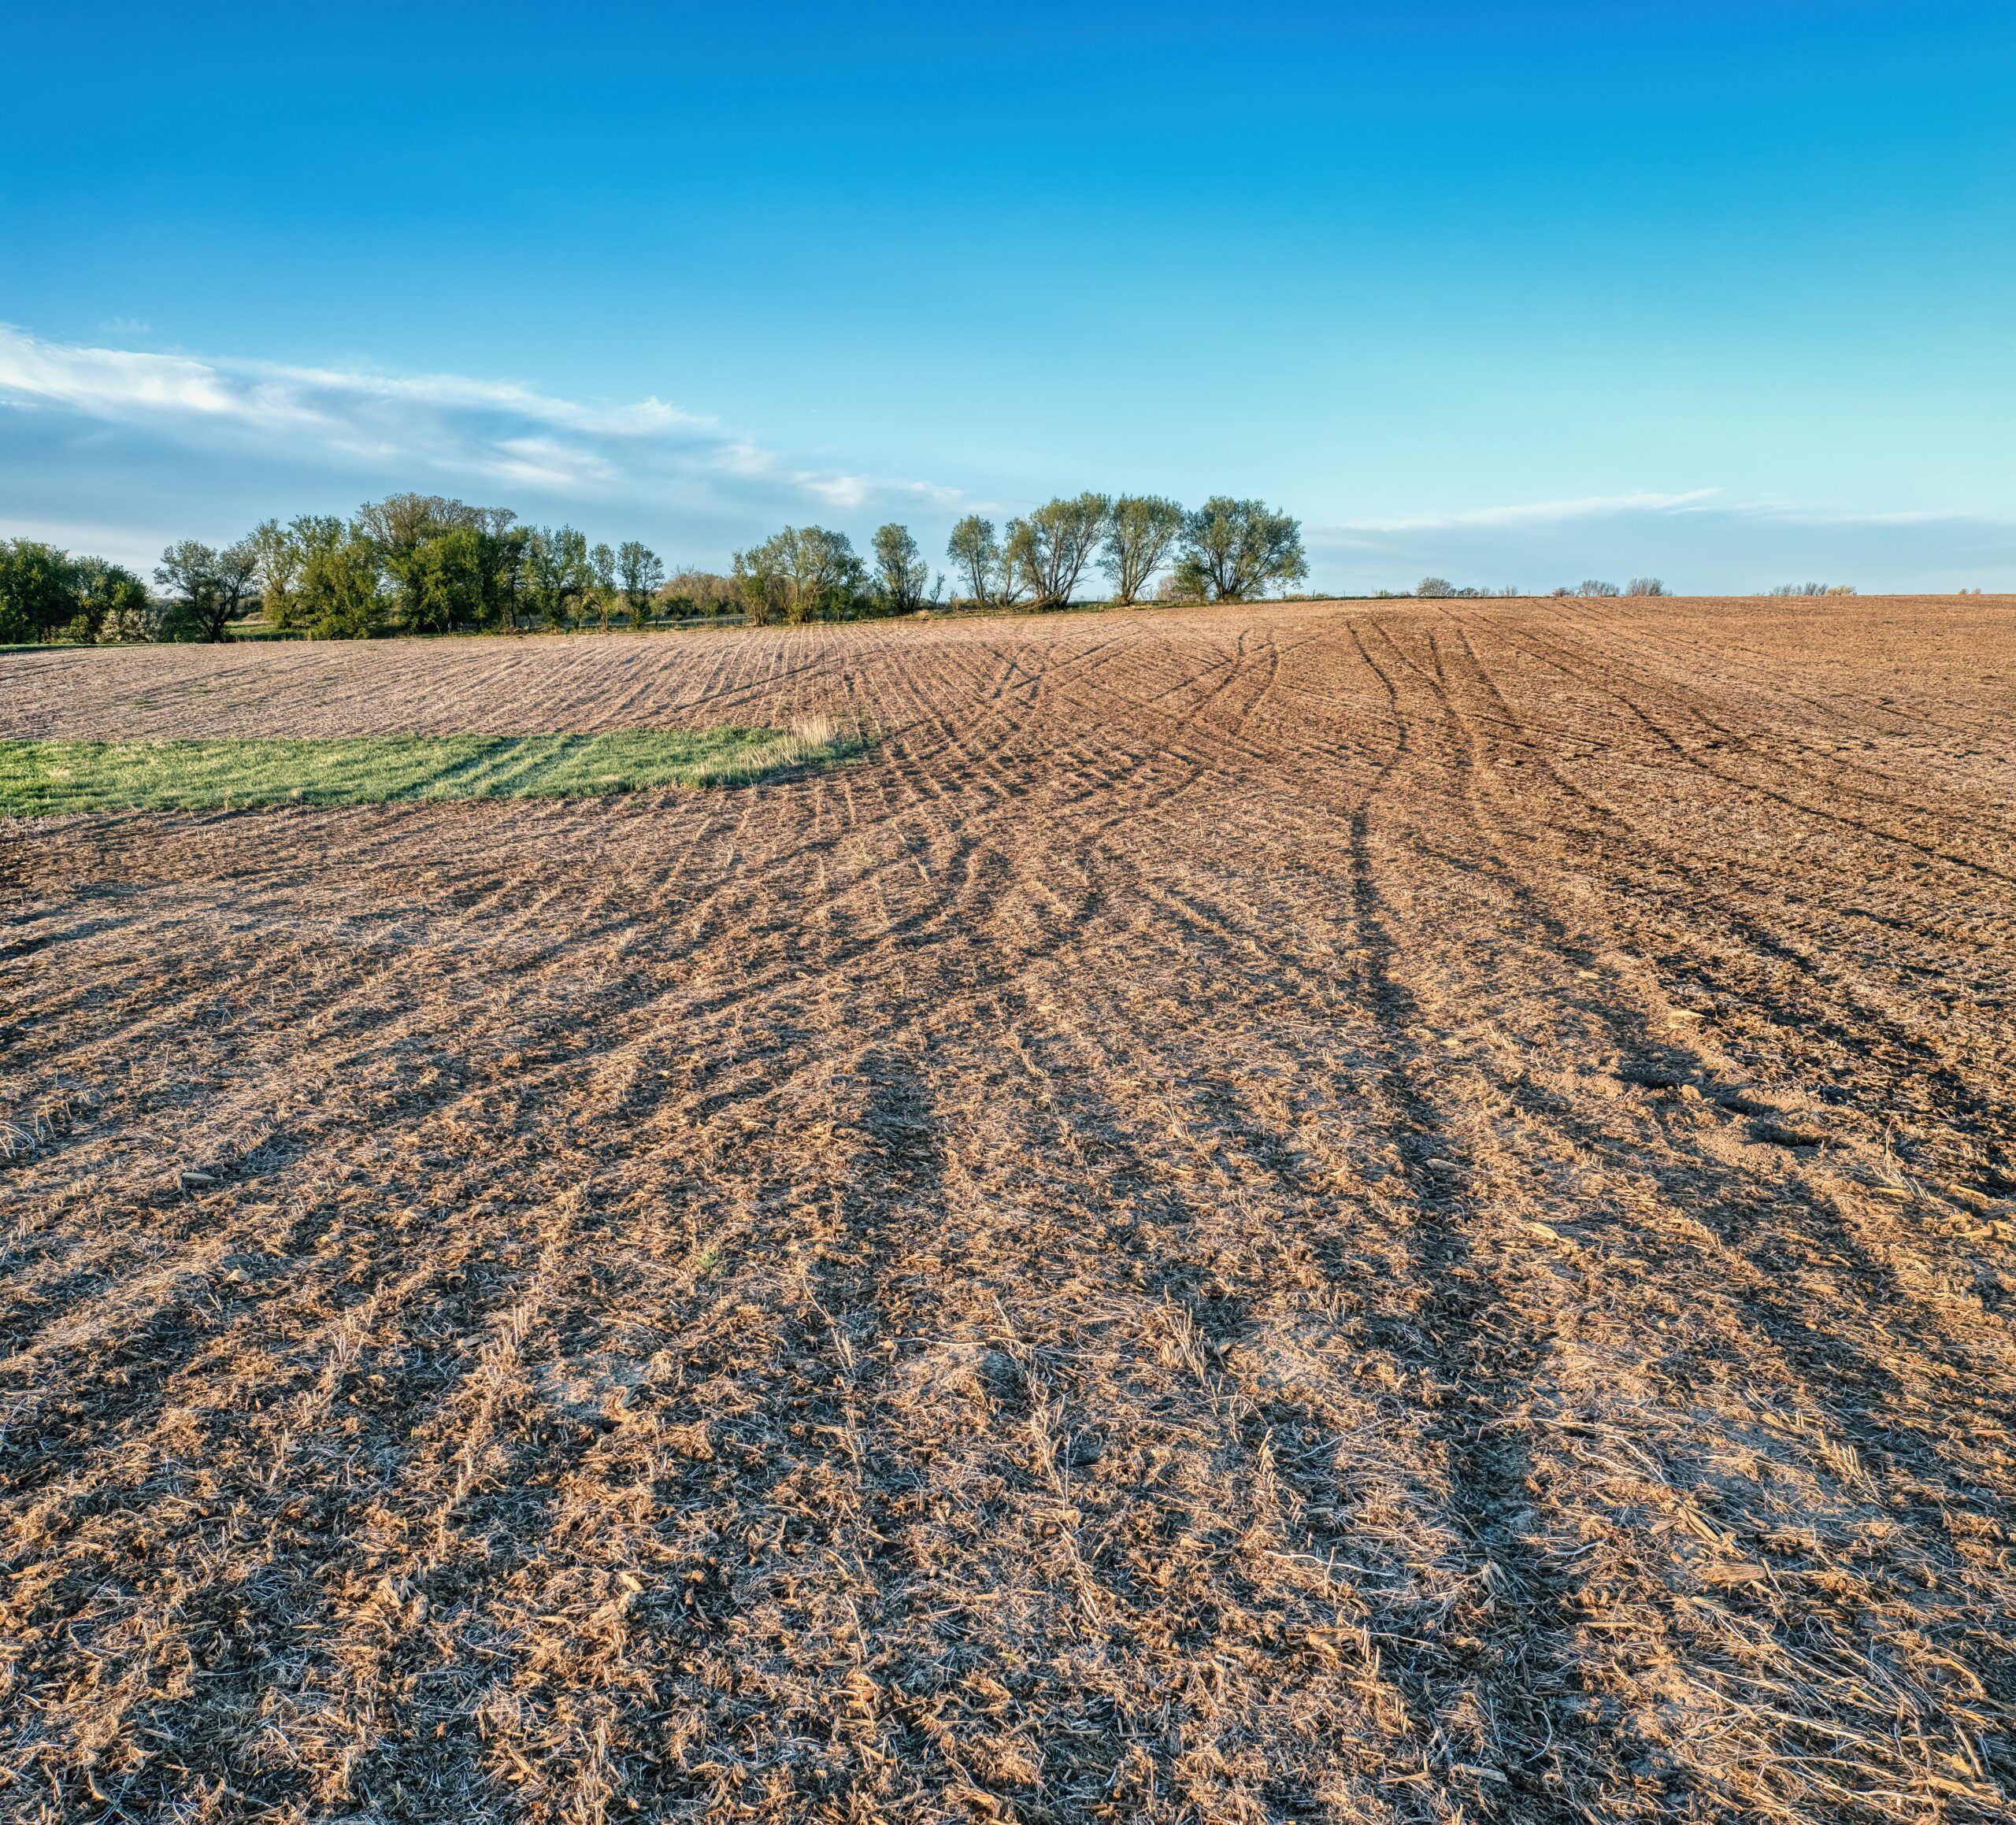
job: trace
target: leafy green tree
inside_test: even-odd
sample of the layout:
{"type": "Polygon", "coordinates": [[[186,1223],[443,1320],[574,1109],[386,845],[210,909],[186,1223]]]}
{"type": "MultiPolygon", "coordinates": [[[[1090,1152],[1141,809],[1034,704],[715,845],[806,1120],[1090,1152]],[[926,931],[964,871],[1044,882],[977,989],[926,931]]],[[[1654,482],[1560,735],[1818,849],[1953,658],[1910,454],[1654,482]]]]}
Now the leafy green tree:
{"type": "Polygon", "coordinates": [[[1258,501],[1215,497],[1186,517],[1176,580],[1182,592],[1214,601],[1239,602],[1262,595],[1276,585],[1301,582],[1308,574],[1298,521],[1258,501]]]}
{"type": "Polygon", "coordinates": [[[218,552],[216,575],[226,624],[239,619],[256,598],[259,554],[250,540],[242,539],[218,552]]]}
{"type": "Polygon", "coordinates": [[[145,586],[129,569],[98,557],[76,557],[39,541],[0,541],[0,642],[61,641],[89,644],[107,638],[116,640],[150,639],[156,635],[156,618],[145,586]]]}
{"type": "Polygon", "coordinates": [[[215,643],[228,639],[228,624],[236,619],[253,590],[259,568],[259,553],[249,538],[220,550],[189,539],[165,548],[161,565],[155,568],[155,580],[171,592],[171,602],[162,619],[166,638],[215,643]]]}
{"type": "Polygon", "coordinates": [[[1101,557],[1102,567],[1113,579],[1116,600],[1125,605],[1137,600],[1180,535],[1186,522],[1184,510],[1177,502],[1162,497],[1122,496],[1114,502],[1108,520],[1101,557]]]}
{"type": "Polygon", "coordinates": [[[1028,587],[1036,608],[1058,609],[1068,604],[1085,567],[1098,549],[1111,513],[1111,502],[1106,495],[1088,492],[1073,498],[1057,498],[1032,511],[1026,518],[1010,521],[1004,550],[1016,579],[1028,587]]]}
{"type": "Polygon", "coordinates": [[[656,553],[640,542],[633,540],[623,542],[616,553],[617,572],[632,627],[642,629],[648,622],[651,599],[665,581],[665,566],[656,553]]]}
{"type": "Polygon", "coordinates": [[[135,573],[119,565],[93,557],[76,561],[81,587],[81,613],[76,627],[78,638],[118,642],[152,640],[158,636],[158,620],[144,583],[135,573]]]}
{"type": "Polygon", "coordinates": [[[440,532],[457,527],[479,524],[484,509],[471,507],[458,499],[410,492],[391,496],[379,502],[367,502],[360,507],[354,521],[358,532],[376,545],[395,575],[395,558],[412,551],[440,532]]]}
{"type": "Polygon", "coordinates": [[[262,615],[275,629],[285,630],[293,626],[298,608],[298,585],[306,547],[297,529],[300,523],[284,528],[276,519],[269,518],[260,523],[248,537],[258,559],[258,580],[262,615]]]}
{"type": "Polygon", "coordinates": [[[585,536],[569,525],[556,530],[539,527],[528,530],[524,561],[525,594],[532,610],[548,627],[563,631],[574,624],[577,608],[594,583],[585,536]]]}
{"type": "Polygon", "coordinates": [[[80,614],[80,579],[76,565],[65,551],[41,542],[21,539],[0,542],[0,640],[9,642],[43,642],[60,635],[80,614]]]}
{"type": "Polygon", "coordinates": [[[749,626],[764,626],[784,614],[788,598],[788,581],[780,537],[774,537],[758,545],[733,554],[732,572],[735,591],[749,626]]]}
{"type": "Polygon", "coordinates": [[[609,544],[598,542],[590,552],[588,561],[591,579],[586,598],[597,616],[600,627],[606,631],[617,598],[617,556],[609,544]]]}
{"type": "Polygon", "coordinates": [[[328,553],[349,535],[346,523],[335,515],[298,515],[283,529],[272,520],[261,524],[250,537],[260,555],[261,600],[266,620],[276,626],[309,632],[312,623],[322,629],[319,637],[331,637],[330,579],[332,567],[328,553]]]}
{"type": "Polygon", "coordinates": [[[846,534],[814,526],[797,530],[791,538],[792,619],[800,620],[851,614],[865,587],[866,569],[846,534]]]}
{"type": "Polygon", "coordinates": [[[752,624],[761,624],[776,614],[793,623],[850,613],[865,582],[865,569],[847,535],[813,526],[802,528],[788,528],[749,551],[736,554],[736,573],[752,624]]]}
{"type": "Polygon", "coordinates": [[[435,532],[417,544],[407,557],[401,579],[404,623],[415,631],[444,634],[456,627],[481,624],[486,615],[484,534],[475,526],[463,525],[435,532]]]}
{"type": "Polygon", "coordinates": [[[996,578],[1002,568],[1002,554],[993,522],[977,514],[962,517],[952,528],[946,552],[957,576],[964,581],[972,600],[984,607],[991,602],[996,578]]]}
{"type": "Polygon", "coordinates": [[[298,579],[299,615],[296,623],[313,639],[369,639],[384,631],[394,606],[387,593],[380,545],[366,530],[331,516],[303,516],[293,524],[304,536],[304,550],[298,579]]]}
{"type": "Polygon", "coordinates": [[[495,511],[471,505],[457,498],[409,492],[361,505],[352,524],[356,534],[375,548],[393,593],[391,613],[401,624],[417,631],[439,632],[487,619],[487,592],[471,581],[483,571],[480,540],[495,518],[495,511]],[[460,536],[476,535],[477,544],[460,536]]]}
{"type": "Polygon", "coordinates": [[[484,509],[476,530],[480,554],[483,600],[480,618],[483,624],[516,631],[525,581],[525,561],[531,529],[516,524],[516,515],[507,509],[484,509]]]}
{"type": "Polygon", "coordinates": [[[876,589],[886,610],[891,613],[910,613],[922,605],[929,578],[929,567],[921,556],[915,539],[906,527],[891,523],[879,528],[874,536],[876,589]]]}

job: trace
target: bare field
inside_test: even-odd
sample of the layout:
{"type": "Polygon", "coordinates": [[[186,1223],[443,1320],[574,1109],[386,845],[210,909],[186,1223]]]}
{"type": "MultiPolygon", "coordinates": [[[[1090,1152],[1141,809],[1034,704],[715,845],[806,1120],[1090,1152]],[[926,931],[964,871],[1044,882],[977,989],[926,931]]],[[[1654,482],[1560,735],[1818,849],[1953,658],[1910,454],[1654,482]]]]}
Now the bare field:
{"type": "Polygon", "coordinates": [[[575,731],[828,717],[873,744],[850,766],[750,789],[613,798],[67,818],[0,828],[0,1816],[25,1820],[1989,1820],[2016,1797],[2016,609],[1976,600],[1639,605],[1363,603],[654,636],[0,656],[0,735],[91,737],[575,731]]]}

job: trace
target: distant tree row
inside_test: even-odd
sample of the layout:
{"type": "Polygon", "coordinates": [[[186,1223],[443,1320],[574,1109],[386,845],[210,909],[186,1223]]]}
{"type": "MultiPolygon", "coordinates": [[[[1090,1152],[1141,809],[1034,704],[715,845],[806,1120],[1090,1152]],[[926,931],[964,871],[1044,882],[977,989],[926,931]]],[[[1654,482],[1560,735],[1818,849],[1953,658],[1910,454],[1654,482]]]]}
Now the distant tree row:
{"type": "MultiPolygon", "coordinates": [[[[1671,593],[1662,579],[1654,577],[1636,577],[1621,587],[1601,579],[1588,579],[1575,586],[1558,586],[1548,593],[1554,598],[1665,598],[1671,593]]],[[[1469,598],[1518,596],[1520,592],[1511,585],[1499,589],[1460,587],[1439,576],[1424,577],[1412,594],[1422,598],[1469,598]]],[[[1846,597],[1858,594],[1853,585],[1807,583],[1777,585],[1766,593],[1773,597],[1846,597]]]]}
{"type": "MultiPolygon", "coordinates": [[[[1308,572],[1297,521],[1261,502],[1217,496],[1193,513],[1162,497],[1088,494],[1054,499],[998,529],[989,518],[970,514],[954,526],[947,548],[955,602],[983,608],[1061,609],[1073,601],[1088,569],[1097,567],[1112,583],[1112,599],[1124,605],[1140,600],[1166,564],[1170,569],[1159,593],[1166,599],[1243,601],[1303,579],[1308,572]]],[[[732,581],[738,603],[752,623],[852,618],[871,613],[906,613],[944,598],[944,590],[907,528],[891,523],[875,533],[870,560],[857,554],[847,535],[819,527],[790,528],[734,556],[732,581]]]]}
{"type": "Polygon", "coordinates": [[[1412,594],[1418,598],[1426,599],[1487,599],[1516,597],[1521,593],[1516,586],[1510,584],[1495,588],[1456,585],[1445,578],[1432,576],[1422,579],[1412,594]]]}
{"type": "Polygon", "coordinates": [[[517,629],[528,624],[562,630],[592,621],[647,621],[665,573],[662,560],[639,542],[591,546],[579,530],[520,524],[511,509],[476,507],[443,497],[405,494],[364,505],[350,521],[315,514],[261,523],[246,539],[219,553],[189,541],[169,550],[156,578],[184,597],[225,594],[240,572],[255,580],[260,609],[270,626],[324,638],[365,638],[386,630],[434,634],[458,629],[517,629]]]}
{"type": "Polygon", "coordinates": [[[1261,502],[1215,496],[1192,512],[1162,496],[1109,496],[1091,492],[1053,500],[1024,516],[1011,519],[999,535],[992,521],[976,514],[964,517],[952,529],[947,553],[966,599],[984,606],[1058,609],[1070,602],[1085,570],[1095,561],[1110,580],[1117,603],[1136,602],[1173,555],[1169,573],[1159,593],[1164,598],[1233,602],[1252,599],[1306,578],[1307,568],[1298,521],[1261,502]]]}
{"type": "Polygon", "coordinates": [[[45,542],[20,539],[0,542],[0,643],[25,643],[57,640],[85,642],[154,637],[157,618],[145,586],[134,573],[116,564],[91,557],[74,557],[45,542]]]}
{"type": "MultiPolygon", "coordinates": [[[[513,511],[408,492],[364,505],[350,520],[314,514],[267,521],[223,548],[185,539],[168,547],[154,573],[158,594],[122,566],[28,539],[0,540],[0,641],[218,640],[256,612],[272,630],[319,638],[365,638],[380,633],[647,625],[658,617],[741,613],[752,624],[906,613],[945,598],[945,588],[904,525],[881,526],[864,558],[843,531],[791,526],[735,555],[729,576],[687,568],[668,579],[663,561],[641,542],[591,545],[577,529],[521,524],[513,511]]],[[[1193,512],[1164,497],[1087,494],[1054,499],[1001,527],[978,513],[959,520],[946,546],[954,602],[984,609],[1061,609],[1073,601],[1089,570],[1102,572],[1117,603],[1143,599],[1245,602],[1303,582],[1308,574],[1299,523],[1262,502],[1215,496],[1193,512]]],[[[1641,576],[1622,587],[1595,578],[1551,590],[1555,598],[1664,597],[1662,580],[1641,576]]],[[[1517,588],[1464,587],[1431,575],[1409,594],[1432,600],[1513,597],[1517,588]]],[[[1779,585],[1776,596],[1853,595],[1849,585],[1779,585]]]]}
{"type": "MultiPolygon", "coordinates": [[[[1574,586],[1558,586],[1548,593],[1554,598],[1658,598],[1670,594],[1662,579],[1651,577],[1633,578],[1621,590],[1614,583],[1592,578],[1574,586]]],[[[1425,577],[1413,593],[1418,598],[1441,599],[1515,598],[1521,593],[1514,585],[1494,588],[1460,587],[1439,576],[1425,577]]]]}
{"type": "MultiPolygon", "coordinates": [[[[865,560],[843,531],[792,526],[735,555],[730,576],[688,569],[668,579],[662,560],[638,541],[591,546],[577,529],[521,524],[513,511],[409,492],[364,505],[351,519],[311,514],[267,521],[220,548],[188,539],[168,546],[154,573],[155,593],[123,567],[31,541],[0,542],[0,641],[221,640],[254,613],[272,631],[318,638],[368,638],[375,635],[648,624],[662,613],[705,616],[739,611],[753,624],[906,613],[945,598],[945,590],[906,526],[880,527],[865,560]]],[[[985,608],[1065,606],[1095,563],[1121,603],[1139,601],[1166,565],[1165,599],[1243,601],[1304,579],[1307,570],[1297,522],[1262,502],[1216,497],[1193,513],[1164,498],[1086,494],[1051,502],[997,529],[976,514],[960,520],[947,546],[955,599],[985,608]]]]}
{"type": "Polygon", "coordinates": [[[350,520],[317,514],[264,522],[244,538],[220,548],[188,539],[168,546],[154,573],[158,594],[124,568],[28,541],[0,542],[0,640],[224,640],[232,624],[257,611],[271,628],[322,638],[365,638],[384,631],[431,632],[539,625],[561,628],[621,616],[639,625],[650,617],[665,574],[662,561],[642,543],[591,546],[575,528],[521,526],[510,509],[478,508],[441,497],[406,494],[364,505],[350,520]]]}

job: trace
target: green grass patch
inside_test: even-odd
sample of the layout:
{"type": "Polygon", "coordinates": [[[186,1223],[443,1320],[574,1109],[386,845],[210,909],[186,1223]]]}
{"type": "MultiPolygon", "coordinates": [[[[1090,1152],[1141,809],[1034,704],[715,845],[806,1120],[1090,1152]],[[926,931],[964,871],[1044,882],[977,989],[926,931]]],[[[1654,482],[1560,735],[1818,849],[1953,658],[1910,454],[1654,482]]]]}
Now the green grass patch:
{"type": "Polygon", "coordinates": [[[595,735],[401,736],[317,739],[235,738],[161,741],[0,740],[0,814],[31,816],[132,809],[202,810],[284,804],[343,806],[426,800],[592,797],[653,787],[745,783],[788,768],[843,758],[853,747],[821,726],[794,733],[766,728],[724,727],[692,731],[625,731],[595,735]]]}

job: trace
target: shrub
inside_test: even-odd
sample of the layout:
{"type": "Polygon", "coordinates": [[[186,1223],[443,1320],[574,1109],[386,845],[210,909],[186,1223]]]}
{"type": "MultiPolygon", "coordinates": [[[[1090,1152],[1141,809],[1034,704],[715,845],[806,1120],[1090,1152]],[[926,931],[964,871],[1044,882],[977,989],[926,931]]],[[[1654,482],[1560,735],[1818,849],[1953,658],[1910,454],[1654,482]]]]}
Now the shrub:
{"type": "Polygon", "coordinates": [[[1666,596],[1670,593],[1662,581],[1658,578],[1640,577],[1633,579],[1625,586],[1625,594],[1632,598],[1659,598],[1666,596]]]}
{"type": "Polygon", "coordinates": [[[738,593],[733,577],[686,565],[677,571],[664,583],[656,593],[659,605],[669,614],[714,616],[734,611],[738,605],[738,593]]]}

